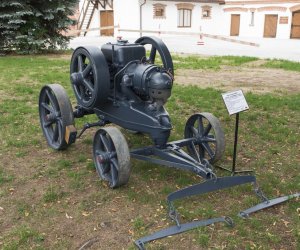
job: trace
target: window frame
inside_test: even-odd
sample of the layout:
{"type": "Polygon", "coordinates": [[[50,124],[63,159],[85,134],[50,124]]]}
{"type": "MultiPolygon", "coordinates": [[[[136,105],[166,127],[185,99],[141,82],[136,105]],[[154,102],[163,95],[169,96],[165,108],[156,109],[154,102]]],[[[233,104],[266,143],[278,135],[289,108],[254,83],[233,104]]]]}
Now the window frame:
{"type": "Polygon", "coordinates": [[[201,19],[211,19],[212,17],[212,7],[207,5],[201,7],[202,11],[201,15],[201,19]],[[207,13],[207,16],[204,16],[204,13],[207,13]]]}
{"type": "Polygon", "coordinates": [[[154,4],[153,5],[153,18],[156,19],[165,19],[166,17],[166,5],[158,3],[154,4]],[[162,15],[157,15],[157,12],[161,11],[162,11],[162,15]]]}
{"type": "Polygon", "coordinates": [[[192,9],[186,8],[179,8],[178,10],[178,14],[177,27],[180,28],[190,28],[192,25],[192,9]],[[186,24],[185,15],[187,13],[189,13],[189,17],[188,22],[189,25],[186,24]],[[182,17],[181,19],[180,14],[182,11],[182,17]],[[180,25],[181,23],[182,21],[182,25],[180,25]]]}

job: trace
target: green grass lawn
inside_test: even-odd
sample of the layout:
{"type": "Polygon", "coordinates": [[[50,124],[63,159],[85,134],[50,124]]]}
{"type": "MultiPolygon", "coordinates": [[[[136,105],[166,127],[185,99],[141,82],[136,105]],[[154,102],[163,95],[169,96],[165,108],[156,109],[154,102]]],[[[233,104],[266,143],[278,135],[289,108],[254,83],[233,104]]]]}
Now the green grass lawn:
{"type": "MultiPolygon", "coordinates": [[[[56,152],[48,147],[40,129],[38,113],[38,97],[41,87],[47,83],[60,83],[66,88],[73,104],[76,105],[69,81],[69,55],[51,55],[47,56],[11,56],[0,58],[0,249],[77,249],[86,241],[94,237],[100,237],[99,249],[134,249],[133,241],[147,234],[169,226],[166,207],[166,196],[176,189],[200,182],[201,179],[193,174],[132,160],[132,171],[129,183],[124,187],[114,190],[109,189],[97,176],[92,160],[92,139],[96,129],[92,129],[65,151],[56,152]]],[[[184,221],[221,216],[231,216],[235,222],[234,229],[220,224],[198,229],[152,243],[146,246],[151,249],[300,249],[300,203],[298,199],[252,215],[246,220],[239,218],[236,213],[257,203],[258,199],[254,196],[250,186],[247,185],[208,195],[190,198],[175,203],[184,221]]],[[[284,95],[246,93],[246,98],[251,110],[241,113],[237,169],[255,169],[259,184],[269,198],[300,192],[300,93],[284,95]]],[[[211,88],[205,89],[189,86],[175,85],[170,99],[166,106],[174,127],[170,140],[182,138],[185,122],[192,113],[203,112],[211,112],[220,119],[224,129],[227,142],[225,155],[218,165],[230,167],[233,148],[234,117],[229,117],[222,100],[220,91],[211,88]]],[[[258,59],[249,57],[212,57],[208,58],[182,57],[175,55],[174,59],[175,69],[184,68],[221,70],[221,66],[239,67],[258,59]]],[[[299,63],[270,60],[259,67],[283,68],[287,70],[300,71],[299,63]]],[[[133,135],[123,131],[131,148],[152,143],[146,135],[133,135]]],[[[94,115],[76,121],[77,130],[87,121],[97,121],[94,115]]],[[[223,171],[216,169],[218,176],[227,175],[223,171]]]]}

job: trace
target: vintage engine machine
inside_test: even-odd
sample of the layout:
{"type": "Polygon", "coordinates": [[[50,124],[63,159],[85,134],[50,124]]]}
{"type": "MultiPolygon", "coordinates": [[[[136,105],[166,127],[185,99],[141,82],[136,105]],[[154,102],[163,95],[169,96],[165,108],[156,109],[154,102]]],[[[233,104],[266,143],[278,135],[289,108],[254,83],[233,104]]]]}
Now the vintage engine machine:
{"type": "MultiPolygon", "coordinates": [[[[193,195],[206,193],[247,183],[253,183],[257,194],[263,202],[240,213],[245,218],[251,213],[284,201],[292,197],[288,196],[270,200],[265,197],[257,185],[255,176],[229,176],[218,179],[211,166],[222,157],[225,147],[225,137],[219,121],[215,116],[209,113],[202,113],[194,114],[187,120],[184,133],[184,138],[178,141],[168,142],[172,126],[169,115],[163,106],[171,95],[174,78],[174,71],[172,59],[168,49],[161,39],[154,37],[141,37],[133,43],[123,40],[112,43],[104,44],[101,48],[88,46],[80,47],[73,52],[70,68],[70,80],[77,102],[74,111],[64,88],[58,84],[45,85],[41,90],[39,100],[39,111],[42,130],[50,147],[58,150],[65,149],[84,133],[86,129],[96,126],[102,127],[95,134],[93,144],[93,159],[100,178],[108,182],[111,188],[115,188],[125,184],[129,181],[130,171],[130,157],[167,166],[191,171],[202,177],[207,181],[175,192],[168,196],[169,212],[170,218],[176,222],[176,226],[165,229],[136,241],[137,248],[144,249],[145,243],[153,240],[180,233],[193,228],[219,222],[223,222],[233,225],[232,220],[227,217],[223,217],[183,224],[179,224],[179,217],[173,204],[174,200],[193,195]],[[126,140],[118,128],[106,125],[112,123],[129,130],[149,135],[153,142],[152,146],[129,150],[126,140]],[[80,118],[94,113],[99,120],[94,123],[86,123],[78,136],[74,123],[74,118],[80,118]],[[150,53],[147,57],[145,45],[150,47],[150,53]]],[[[293,197],[300,195],[296,193],[293,197]]]]}

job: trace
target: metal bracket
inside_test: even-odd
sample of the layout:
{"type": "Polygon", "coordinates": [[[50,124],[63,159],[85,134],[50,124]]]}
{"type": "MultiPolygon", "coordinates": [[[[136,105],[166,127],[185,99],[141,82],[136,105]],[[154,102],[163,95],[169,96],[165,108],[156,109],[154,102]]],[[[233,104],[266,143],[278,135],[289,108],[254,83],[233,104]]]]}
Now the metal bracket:
{"type": "Polygon", "coordinates": [[[191,196],[203,194],[211,192],[218,190],[236,186],[248,183],[254,183],[256,186],[256,177],[254,176],[232,176],[228,177],[225,177],[212,179],[204,182],[202,183],[196,184],[183,189],[181,189],[172,193],[168,195],[167,200],[167,201],[169,205],[169,216],[171,220],[175,221],[178,226],[180,226],[180,223],[178,219],[179,214],[176,211],[173,202],[175,200],[191,196]]]}
{"type": "Polygon", "coordinates": [[[263,193],[257,184],[255,176],[249,175],[251,176],[231,176],[219,178],[211,179],[204,182],[187,187],[174,192],[168,195],[167,200],[169,208],[169,216],[176,224],[176,225],[159,231],[150,235],[141,238],[135,241],[135,245],[141,250],[145,250],[145,243],[169,236],[181,233],[201,226],[206,226],[218,222],[224,222],[231,226],[235,225],[230,217],[222,217],[205,220],[197,221],[189,222],[191,223],[180,224],[179,219],[179,215],[174,206],[173,201],[179,199],[191,196],[203,194],[248,183],[253,183],[255,192],[257,196],[261,198],[262,203],[245,210],[239,213],[239,217],[247,218],[250,214],[269,207],[276,205],[294,198],[300,197],[300,193],[295,194],[269,200],[263,193]]]}
{"type": "Polygon", "coordinates": [[[244,184],[249,183],[256,183],[256,179],[255,176],[232,176],[230,177],[214,178],[199,184],[194,185],[174,192],[168,195],[167,200],[169,207],[169,216],[171,220],[175,221],[176,225],[159,231],[148,236],[146,236],[135,241],[135,245],[141,250],[145,250],[145,243],[162,238],[172,235],[178,234],[201,226],[206,226],[218,222],[224,222],[231,226],[235,225],[230,217],[222,217],[205,220],[197,221],[189,222],[191,223],[180,224],[179,219],[179,215],[174,206],[173,201],[179,199],[190,196],[202,194],[222,189],[244,184]]]}
{"type": "Polygon", "coordinates": [[[240,185],[248,183],[256,183],[256,178],[257,177],[249,175],[251,176],[232,176],[217,178],[206,181],[202,183],[196,184],[183,189],[181,189],[170,194],[169,194],[167,198],[168,202],[171,202],[175,200],[190,196],[198,195],[207,193],[215,191],[240,185]]]}
{"type": "Polygon", "coordinates": [[[263,202],[245,210],[240,212],[238,215],[241,217],[246,218],[248,218],[250,214],[258,211],[284,202],[294,198],[300,197],[300,193],[296,193],[294,194],[285,196],[277,198],[271,200],[267,200],[263,202]]]}
{"type": "Polygon", "coordinates": [[[101,126],[103,126],[107,123],[103,120],[100,120],[100,121],[93,123],[88,123],[84,124],[83,128],[77,137],[77,139],[81,137],[84,132],[88,129],[92,127],[101,126]]]}
{"type": "Polygon", "coordinates": [[[229,225],[229,226],[233,226],[234,224],[231,218],[229,217],[220,217],[218,218],[209,219],[207,220],[195,221],[188,223],[182,224],[179,226],[173,226],[159,231],[147,236],[141,238],[135,241],[135,245],[141,250],[145,250],[145,243],[149,242],[169,236],[178,234],[201,226],[206,226],[219,222],[223,222],[229,225]]]}
{"type": "Polygon", "coordinates": [[[142,160],[156,164],[164,165],[170,167],[191,171],[201,176],[206,179],[216,178],[214,172],[213,174],[212,168],[208,161],[204,161],[203,163],[198,162],[181,149],[183,143],[187,144],[191,142],[191,140],[180,140],[182,141],[177,141],[166,144],[168,145],[164,148],[158,148],[154,146],[147,147],[135,149],[130,152],[131,157],[140,160],[142,160]]]}

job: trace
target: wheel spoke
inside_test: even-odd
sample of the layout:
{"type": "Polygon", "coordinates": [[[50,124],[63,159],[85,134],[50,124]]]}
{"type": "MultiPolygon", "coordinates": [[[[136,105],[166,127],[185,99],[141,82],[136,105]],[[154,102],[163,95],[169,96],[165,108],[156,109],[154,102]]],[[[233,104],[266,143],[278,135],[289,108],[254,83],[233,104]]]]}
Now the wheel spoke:
{"type": "Polygon", "coordinates": [[[81,85],[79,85],[77,89],[77,91],[78,95],[77,95],[80,100],[83,99],[84,95],[84,87],[81,85]]]}
{"type": "Polygon", "coordinates": [[[198,131],[195,127],[191,126],[190,125],[190,129],[194,136],[195,138],[198,134],[198,131]]]}
{"type": "Polygon", "coordinates": [[[200,144],[199,147],[199,155],[201,162],[204,158],[204,150],[202,146],[202,144],[200,144]]]}
{"type": "Polygon", "coordinates": [[[203,124],[203,120],[201,116],[199,116],[197,120],[198,120],[198,133],[202,136],[204,131],[203,124]]]}
{"type": "Polygon", "coordinates": [[[198,151],[196,149],[194,142],[193,141],[191,142],[192,146],[192,150],[193,150],[195,155],[198,162],[200,162],[200,157],[198,151]]]}
{"type": "Polygon", "coordinates": [[[209,136],[205,137],[202,139],[200,140],[203,142],[207,142],[216,143],[217,142],[215,138],[213,137],[207,137],[209,136]]]}
{"type": "Polygon", "coordinates": [[[100,138],[103,145],[106,151],[106,152],[110,152],[111,150],[110,144],[106,136],[102,134],[100,134],[100,138]]]}
{"type": "Polygon", "coordinates": [[[52,106],[51,106],[44,102],[42,102],[41,105],[42,107],[51,113],[54,113],[55,112],[52,106]]]}
{"type": "Polygon", "coordinates": [[[83,60],[81,53],[79,56],[78,54],[78,71],[81,72],[83,71],[83,63],[84,65],[83,60]]]}
{"type": "Polygon", "coordinates": [[[54,111],[58,111],[58,107],[56,103],[56,101],[53,97],[51,93],[46,89],[46,94],[49,99],[49,100],[51,104],[54,109],[54,111]]]}
{"type": "Polygon", "coordinates": [[[210,157],[211,158],[215,157],[214,156],[214,153],[208,144],[209,143],[204,143],[202,144],[205,150],[208,154],[210,157]]]}
{"type": "Polygon", "coordinates": [[[85,87],[88,88],[89,91],[93,93],[94,91],[94,90],[90,82],[86,79],[85,78],[83,82],[85,87]]]}
{"type": "Polygon", "coordinates": [[[82,73],[83,75],[83,77],[85,77],[91,72],[92,68],[91,64],[88,64],[86,68],[84,69],[82,73]]]}
{"type": "Polygon", "coordinates": [[[99,149],[100,142],[96,143],[99,145],[95,146],[98,148],[95,152],[97,156],[101,156],[104,152],[105,154],[105,152],[99,149]]]}
{"type": "Polygon", "coordinates": [[[154,64],[155,59],[156,55],[156,51],[157,51],[155,47],[153,46],[152,46],[149,59],[152,64],[154,64]]]}
{"type": "Polygon", "coordinates": [[[103,175],[109,173],[110,169],[109,164],[105,163],[107,164],[100,164],[101,167],[102,165],[101,170],[101,171],[103,175]]]}
{"type": "Polygon", "coordinates": [[[209,123],[205,129],[203,135],[206,136],[207,136],[210,131],[212,127],[213,126],[209,123]]]}
{"type": "Polygon", "coordinates": [[[112,182],[112,186],[116,186],[115,185],[117,181],[118,175],[118,171],[115,167],[114,164],[111,163],[110,166],[110,170],[112,182]]]}
{"type": "Polygon", "coordinates": [[[43,125],[45,128],[50,126],[51,125],[56,121],[54,120],[47,120],[49,121],[44,121],[43,125]]]}
{"type": "Polygon", "coordinates": [[[119,171],[119,167],[116,159],[114,158],[112,158],[111,161],[115,168],[119,171]]]}
{"type": "Polygon", "coordinates": [[[59,125],[57,121],[53,132],[52,144],[53,143],[54,143],[58,140],[59,134],[59,125]]]}

